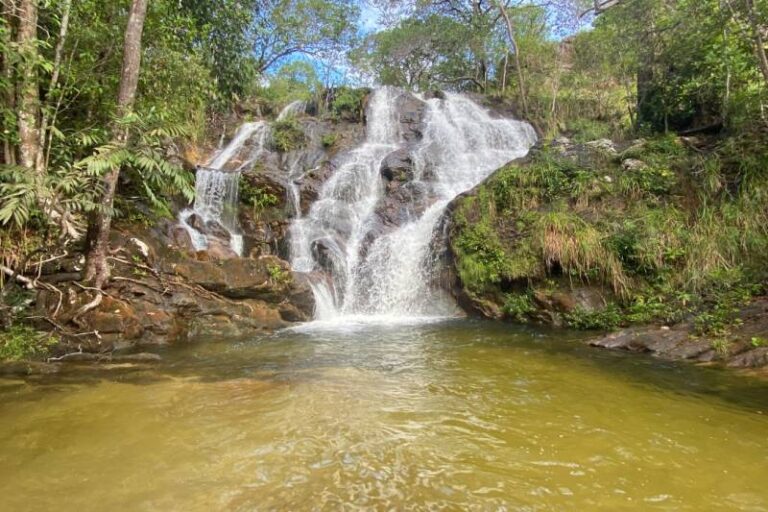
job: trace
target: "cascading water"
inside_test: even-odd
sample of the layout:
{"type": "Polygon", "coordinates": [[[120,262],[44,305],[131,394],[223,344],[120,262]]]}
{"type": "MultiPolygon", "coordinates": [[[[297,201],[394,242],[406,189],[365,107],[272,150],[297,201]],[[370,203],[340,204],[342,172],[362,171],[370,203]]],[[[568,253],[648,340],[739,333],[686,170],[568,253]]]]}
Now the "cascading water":
{"type": "Polygon", "coordinates": [[[450,201],[479,183],[493,171],[510,160],[524,156],[537,137],[528,123],[507,119],[493,119],[487,111],[461,95],[453,94],[426,100],[423,141],[408,150],[414,165],[413,188],[429,200],[420,214],[411,212],[408,219],[393,230],[381,234],[375,212],[385,193],[380,172],[382,162],[393,151],[407,147],[400,134],[396,99],[403,93],[387,86],[373,92],[368,108],[366,142],[347,155],[327,182],[306,217],[296,219],[291,227],[293,270],[305,272],[326,271],[330,278],[315,280],[313,285],[317,306],[316,317],[322,321],[349,315],[401,317],[438,316],[454,313],[455,304],[430,287],[431,261],[430,246],[434,231],[450,201]]]}
{"type": "Polygon", "coordinates": [[[307,103],[302,100],[295,100],[284,107],[279,114],[277,118],[278,122],[289,117],[294,117],[299,114],[303,114],[306,110],[307,103]]]}
{"type": "MultiPolygon", "coordinates": [[[[238,195],[240,175],[267,152],[271,133],[269,124],[263,121],[245,123],[241,125],[232,140],[205,165],[198,168],[196,175],[196,193],[193,207],[180,212],[180,224],[189,232],[195,250],[206,250],[209,246],[209,229],[223,228],[227,234],[230,248],[238,255],[242,255],[243,247],[243,238],[237,222],[238,195]]],[[[303,112],[306,107],[305,102],[295,101],[286,106],[279,114],[278,120],[303,112]]]]}
{"type": "Polygon", "coordinates": [[[341,308],[337,298],[353,285],[353,275],[359,260],[361,242],[369,230],[370,219],[381,193],[381,183],[379,177],[379,167],[385,156],[397,148],[399,140],[395,99],[399,92],[390,88],[382,88],[374,93],[370,101],[366,139],[365,143],[349,153],[333,175],[324,185],[317,201],[312,205],[308,216],[296,219],[291,228],[292,255],[291,262],[294,270],[302,272],[312,272],[323,267],[319,259],[324,258],[333,278],[331,283],[317,282],[313,284],[317,306],[316,317],[325,318],[338,314],[341,308]]]}

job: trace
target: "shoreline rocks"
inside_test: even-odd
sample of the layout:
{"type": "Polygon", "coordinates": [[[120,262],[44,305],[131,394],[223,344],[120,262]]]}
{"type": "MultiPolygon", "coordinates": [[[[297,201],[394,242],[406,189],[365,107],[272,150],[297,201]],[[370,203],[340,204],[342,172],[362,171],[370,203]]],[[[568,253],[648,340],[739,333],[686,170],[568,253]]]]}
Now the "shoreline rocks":
{"type": "Polygon", "coordinates": [[[690,323],[683,323],[673,326],[641,326],[628,328],[593,339],[587,342],[590,346],[599,348],[649,354],[660,359],[685,361],[703,364],[720,364],[737,369],[751,369],[768,367],[768,346],[763,345],[763,340],[768,340],[768,296],[757,299],[743,309],[738,316],[743,322],[726,337],[716,338],[705,336],[695,336],[694,326],[690,323]]]}

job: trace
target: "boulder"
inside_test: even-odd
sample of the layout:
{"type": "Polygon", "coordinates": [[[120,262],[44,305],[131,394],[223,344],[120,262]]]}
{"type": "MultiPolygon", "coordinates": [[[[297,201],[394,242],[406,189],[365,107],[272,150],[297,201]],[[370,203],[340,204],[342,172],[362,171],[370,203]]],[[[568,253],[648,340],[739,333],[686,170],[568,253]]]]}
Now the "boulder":
{"type": "Polygon", "coordinates": [[[427,104],[410,93],[404,93],[397,97],[396,105],[400,127],[401,137],[408,143],[413,143],[421,140],[424,132],[424,120],[427,104]]]}
{"type": "Polygon", "coordinates": [[[647,168],[648,166],[644,161],[632,158],[629,158],[622,161],[622,168],[624,171],[631,172],[639,171],[647,168]]]}
{"type": "Polygon", "coordinates": [[[412,180],[414,176],[414,167],[412,158],[410,153],[407,149],[401,148],[391,153],[384,158],[380,167],[380,175],[387,181],[398,181],[403,182],[412,180]]]}
{"type": "Polygon", "coordinates": [[[614,155],[618,153],[615,146],[614,142],[609,139],[600,139],[592,141],[583,144],[586,148],[599,153],[614,155]]]}

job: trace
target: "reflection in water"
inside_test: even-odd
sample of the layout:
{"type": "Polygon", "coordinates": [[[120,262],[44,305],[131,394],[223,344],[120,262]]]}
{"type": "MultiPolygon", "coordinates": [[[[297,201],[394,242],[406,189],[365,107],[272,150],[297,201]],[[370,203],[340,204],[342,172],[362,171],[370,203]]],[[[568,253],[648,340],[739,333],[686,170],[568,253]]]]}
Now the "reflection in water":
{"type": "Polygon", "coordinates": [[[720,371],[691,368],[584,348],[558,333],[516,330],[508,326],[462,321],[418,326],[353,326],[342,330],[321,325],[236,343],[213,340],[166,351],[164,362],[155,369],[84,380],[0,381],[0,510],[203,510],[646,510],[767,510],[768,436],[768,386],[720,371]]]}

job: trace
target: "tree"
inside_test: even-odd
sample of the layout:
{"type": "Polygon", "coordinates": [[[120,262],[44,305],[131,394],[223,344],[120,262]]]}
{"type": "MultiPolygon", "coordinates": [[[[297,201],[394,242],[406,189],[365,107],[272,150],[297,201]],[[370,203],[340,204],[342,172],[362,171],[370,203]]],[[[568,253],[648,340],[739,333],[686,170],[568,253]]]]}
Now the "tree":
{"type": "Polygon", "coordinates": [[[447,17],[439,15],[432,15],[423,19],[407,18],[396,26],[368,36],[350,55],[352,62],[372,75],[382,84],[400,86],[416,90],[425,90],[432,87],[443,87],[448,84],[454,87],[468,81],[483,89],[484,83],[472,74],[470,70],[473,64],[467,61],[465,56],[470,52],[470,45],[473,35],[467,27],[447,17]]]}
{"type": "MultiPolygon", "coordinates": [[[[257,74],[256,61],[251,51],[252,45],[250,31],[260,7],[259,0],[222,0],[215,2],[208,0],[179,0],[177,4],[171,3],[169,11],[176,10],[190,17],[191,25],[184,29],[192,34],[188,41],[188,51],[201,50],[206,64],[221,96],[220,101],[226,103],[234,97],[243,95],[257,74]]],[[[167,23],[168,15],[159,18],[162,23],[167,23]]]]}
{"type": "MultiPolygon", "coordinates": [[[[90,221],[87,242],[87,259],[84,280],[92,283],[94,287],[101,288],[109,277],[109,267],[106,259],[107,255],[115,194],[121,166],[115,165],[107,173],[103,180],[101,208],[95,212],[90,221]]],[[[133,0],[124,37],[123,61],[117,103],[117,118],[123,118],[131,113],[135,102],[141,62],[141,41],[147,9],[148,0],[133,0]]],[[[112,131],[116,145],[121,146],[127,143],[128,132],[117,123],[112,131]]]]}
{"type": "Polygon", "coordinates": [[[288,57],[300,54],[321,57],[327,52],[351,46],[356,36],[355,22],[359,13],[357,3],[350,0],[258,0],[253,21],[248,33],[256,59],[256,68],[259,73],[265,72],[288,57]]]}
{"type": "Polygon", "coordinates": [[[507,32],[511,45],[510,49],[515,59],[515,67],[518,79],[518,84],[523,115],[528,116],[528,102],[526,90],[526,84],[520,58],[520,47],[517,41],[515,33],[515,29],[507,10],[506,6],[500,0],[496,0],[497,6],[504,21],[507,32]]]}

